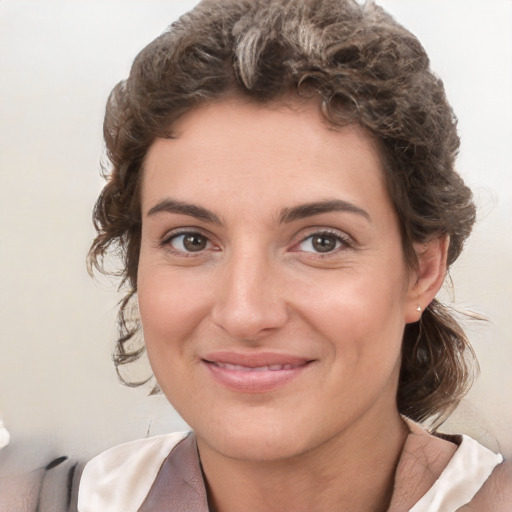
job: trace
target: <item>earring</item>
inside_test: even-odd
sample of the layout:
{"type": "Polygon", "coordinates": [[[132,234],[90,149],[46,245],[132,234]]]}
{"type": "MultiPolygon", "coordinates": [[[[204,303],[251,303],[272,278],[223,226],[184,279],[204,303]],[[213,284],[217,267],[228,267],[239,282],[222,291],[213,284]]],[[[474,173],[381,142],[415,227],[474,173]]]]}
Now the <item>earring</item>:
{"type": "Polygon", "coordinates": [[[422,309],[420,305],[418,305],[416,309],[420,314],[422,311],[422,309]]]}

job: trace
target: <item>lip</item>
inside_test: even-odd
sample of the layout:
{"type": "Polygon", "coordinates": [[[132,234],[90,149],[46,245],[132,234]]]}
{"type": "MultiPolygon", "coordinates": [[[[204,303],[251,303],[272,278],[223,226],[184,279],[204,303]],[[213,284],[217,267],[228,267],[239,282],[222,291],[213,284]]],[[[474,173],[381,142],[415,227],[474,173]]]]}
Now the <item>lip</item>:
{"type": "Polygon", "coordinates": [[[209,371],[214,380],[230,390],[245,393],[264,393],[281,387],[300,376],[313,362],[313,360],[298,356],[275,353],[244,354],[229,352],[219,352],[207,355],[201,360],[209,371]]]}

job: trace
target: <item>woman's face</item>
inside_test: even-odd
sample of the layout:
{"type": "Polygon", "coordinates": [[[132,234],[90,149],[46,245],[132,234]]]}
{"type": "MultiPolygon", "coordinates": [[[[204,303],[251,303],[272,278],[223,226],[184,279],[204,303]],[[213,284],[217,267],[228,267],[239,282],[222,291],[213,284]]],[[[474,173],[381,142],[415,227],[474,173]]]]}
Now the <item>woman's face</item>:
{"type": "Polygon", "coordinates": [[[399,225],[387,192],[379,157],[368,136],[356,124],[335,130],[324,123],[315,104],[257,106],[235,99],[198,108],[184,116],[175,127],[176,139],[155,141],[145,160],[142,190],[142,238],[138,276],[138,298],[148,355],[157,380],[166,397],[195,431],[199,442],[218,453],[241,459],[277,459],[302,454],[355,428],[382,428],[382,424],[397,413],[395,401],[404,324],[419,317],[409,289],[413,280],[402,255],[399,225]]]}

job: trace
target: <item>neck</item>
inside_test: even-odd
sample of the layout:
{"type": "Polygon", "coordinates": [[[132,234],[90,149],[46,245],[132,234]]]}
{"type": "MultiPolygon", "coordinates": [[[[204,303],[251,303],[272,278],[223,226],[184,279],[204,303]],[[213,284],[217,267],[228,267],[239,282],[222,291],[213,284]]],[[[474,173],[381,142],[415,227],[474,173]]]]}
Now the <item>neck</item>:
{"type": "Polygon", "coordinates": [[[396,467],[408,430],[396,410],[384,421],[379,421],[370,413],[342,433],[330,439],[315,449],[297,456],[281,460],[259,461],[233,459],[220,455],[198,440],[200,455],[208,487],[209,500],[215,512],[274,512],[291,509],[297,512],[312,512],[343,509],[355,512],[378,512],[387,510],[391,498],[396,467]]]}

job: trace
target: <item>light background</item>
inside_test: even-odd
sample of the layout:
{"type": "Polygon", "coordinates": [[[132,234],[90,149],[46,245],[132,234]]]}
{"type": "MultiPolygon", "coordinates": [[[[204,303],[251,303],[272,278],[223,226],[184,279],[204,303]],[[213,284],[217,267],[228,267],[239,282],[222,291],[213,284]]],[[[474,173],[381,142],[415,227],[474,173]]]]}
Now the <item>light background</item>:
{"type": "MultiPolygon", "coordinates": [[[[86,458],[111,445],[138,437],[187,428],[162,397],[146,397],[146,391],[123,388],[117,381],[110,356],[115,334],[115,284],[110,280],[91,281],[85,270],[85,256],[94,233],[89,216],[100,188],[99,163],[103,153],[101,129],[105,100],[112,86],[127,74],[134,55],[196,1],[149,0],[0,0],[0,414],[12,435],[11,447],[1,452],[0,457],[17,453],[16,463],[33,462],[64,453],[86,458]]],[[[420,38],[431,58],[434,70],[443,77],[449,97],[458,115],[462,145],[458,168],[474,190],[479,208],[479,223],[463,255],[452,270],[456,306],[477,311],[489,317],[488,323],[470,325],[468,331],[481,363],[482,375],[446,428],[469,433],[491,447],[512,456],[512,337],[509,325],[512,282],[512,0],[388,0],[381,3],[420,38]]]]}

